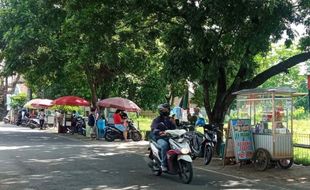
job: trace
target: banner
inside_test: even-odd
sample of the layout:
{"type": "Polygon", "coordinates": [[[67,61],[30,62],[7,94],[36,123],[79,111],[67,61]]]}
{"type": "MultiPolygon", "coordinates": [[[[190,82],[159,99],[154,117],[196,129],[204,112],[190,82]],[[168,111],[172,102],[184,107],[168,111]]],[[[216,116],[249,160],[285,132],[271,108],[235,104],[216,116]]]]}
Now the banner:
{"type": "Polygon", "coordinates": [[[235,156],[237,160],[248,160],[252,158],[254,154],[255,150],[254,149],[253,135],[251,129],[251,123],[250,119],[232,119],[234,120],[230,120],[230,124],[232,132],[232,137],[234,141],[234,148],[235,156]]]}

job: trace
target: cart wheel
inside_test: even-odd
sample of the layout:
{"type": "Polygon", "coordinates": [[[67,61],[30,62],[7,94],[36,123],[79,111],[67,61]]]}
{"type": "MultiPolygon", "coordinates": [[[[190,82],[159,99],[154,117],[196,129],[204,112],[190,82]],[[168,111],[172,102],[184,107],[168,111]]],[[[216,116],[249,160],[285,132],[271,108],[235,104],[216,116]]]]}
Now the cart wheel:
{"type": "Polygon", "coordinates": [[[283,169],[287,169],[291,167],[293,164],[293,159],[281,159],[280,161],[279,159],[277,163],[278,167],[279,167],[283,169]]]}
{"type": "Polygon", "coordinates": [[[267,151],[263,149],[257,149],[255,155],[254,160],[255,164],[255,168],[260,171],[263,171],[267,169],[270,163],[270,156],[268,152],[269,151],[267,151]]]}

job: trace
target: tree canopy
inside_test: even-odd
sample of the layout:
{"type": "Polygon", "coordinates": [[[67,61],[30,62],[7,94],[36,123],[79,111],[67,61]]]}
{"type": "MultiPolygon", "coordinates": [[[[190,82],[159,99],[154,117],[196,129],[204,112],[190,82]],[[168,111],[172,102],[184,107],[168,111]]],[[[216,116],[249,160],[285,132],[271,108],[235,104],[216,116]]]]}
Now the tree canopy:
{"type": "Polygon", "coordinates": [[[304,24],[309,30],[309,17],[305,16],[309,11],[309,1],[296,1],[294,2],[286,0],[266,1],[254,1],[232,0],[217,1],[213,0],[199,1],[176,1],[172,2],[163,0],[151,3],[143,10],[157,19],[159,24],[162,24],[160,39],[164,44],[167,52],[166,57],[166,66],[170,75],[174,75],[177,78],[187,78],[192,81],[196,81],[202,86],[203,92],[203,100],[210,122],[222,123],[226,112],[234,98],[232,92],[247,88],[254,88],[259,86],[271,77],[283,72],[287,72],[289,68],[310,58],[310,54],[307,42],[309,35],[302,39],[301,52],[278,63],[264,70],[258,70],[259,66],[255,59],[258,54],[265,55],[271,48],[271,44],[276,42],[283,38],[283,33],[287,35],[286,45],[290,45],[295,37],[294,29],[292,28],[292,24],[304,24]]]}
{"type": "Polygon", "coordinates": [[[264,57],[271,49],[271,44],[278,42],[286,34],[286,46],[291,45],[296,36],[293,25],[303,24],[309,35],[310,24],[309,11],[310,4],[308,0],[291,1],[287,0],[246,1],[242,0],[204,0],[174,1],[160,0],[154,1],[138,0],[116,1],[109,0],[105,1],[94,0],[90,1],[28,0],[2,0],[0,12],[0,53],[6,64],[5,75],[17,72],[23,74],[28,82],[37,92],[47,96],[73,94],[91,98],[94,105],[98,98],[104,98],[108,96],[124,96],[137,102],[144,108],[150,108],[162,101],[171,100],[182,93],[186,80],[194,82],[201,91],[203,98],[202,102],[207,112],[210,122],[222,123],[226,112],[234,98],[232,92],[247,88],[256,88],[273,76],[285,72],[290,68],[310,58],[308,34],[299,40],[299,52],[284,59],[270,67],[262,67],[262,63],[256,61],[258,55],[264,57]]]}

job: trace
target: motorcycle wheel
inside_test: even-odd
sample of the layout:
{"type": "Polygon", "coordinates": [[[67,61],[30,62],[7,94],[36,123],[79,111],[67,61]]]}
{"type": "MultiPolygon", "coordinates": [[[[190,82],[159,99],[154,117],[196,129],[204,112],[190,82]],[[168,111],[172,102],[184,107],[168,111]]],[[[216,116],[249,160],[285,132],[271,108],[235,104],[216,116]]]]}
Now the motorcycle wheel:
{"type": "Polygon", "coordinates": [[[160,176],[162,174],[162,170],[160,169],[160,165],[153,159],[149,164],[150,167],[152,171],[155,176],[160,176]]]}
{"type": "Polygon", "coordinates": [[[193,159],[194,161],[197,157],[195,155],[191,154],[192,161],[193,159]]]}
{"type": "Polygon", "coordinates": [[[193,171],[192,164],[193,163],[182,160],[180,160],[179,165],[180,169],[179,174],[179,176],[183,183],[188,184],[192,181],[193,175],[193,171]]]}
{"type": "Polygon", "coordinates": [[[280,161],[279,159],[277,163],[278,167],[279,167],[283,169],[287,169],[291,167],[292,166],[294,162],[293,159],[281,159],[280,161]]]}
{"type": "Polygon", "coordinates": [[[113,142],[115,140],[113,136],[111,134],[107,133],[105,137],[105,140],[109,142],[113,142]]]}
{"type": "Polygon", "coordinates": [[[137,131],[136,132],[132,132],[131,137],[133,141],[140,141],[142,139],[142,135],[137,131]]]}
{"type": "Polygon", "coordinates": [[[28,125],[26,126],[30,128],[33,129],[37,126],[36,125],[30,122],[31,123],[26,124],[28,125]]]}
{"type": "Polygon", "coordinates": [[[213,153],[211,146],[207,145],[205,148],[204,153],[204,164],[207,165],[211,162],[212,157],[213,153]]]}

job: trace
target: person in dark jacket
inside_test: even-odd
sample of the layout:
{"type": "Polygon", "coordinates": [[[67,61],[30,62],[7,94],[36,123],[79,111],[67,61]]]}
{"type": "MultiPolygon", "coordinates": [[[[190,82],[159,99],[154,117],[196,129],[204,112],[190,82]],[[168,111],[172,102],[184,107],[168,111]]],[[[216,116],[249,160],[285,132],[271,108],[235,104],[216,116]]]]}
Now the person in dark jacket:
{"type": "Polygon", "coordinates": [[[96,132],[96,123],[95,108],[91,108],[91,112],[88,116],[88,125],[89,125],[91,129],[91,133],[90,136],[91,134],[91,139],[97,138],[96,137],[97,133],[96,132]]]}
{"type": "Polygon", "coordinates": [[[157,142],[157,143],[160,147],[162,161],[161,165],[162,171],[167,171],[167,157],[166,153],[169,149],[169,145],[168,138],[166,135],[165,131],[168,130],[176,129],[176,127],[174,123],[172,123],[169,117],[170,113],[170,108],[169,104],[162,104],[158,106],[159,113],[160,115],[154,119],[151,125],[151,138],[157,142]]]}

